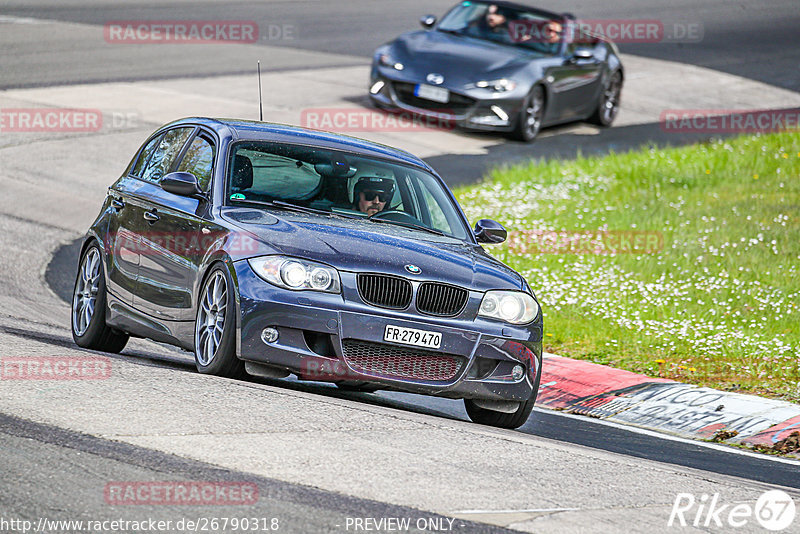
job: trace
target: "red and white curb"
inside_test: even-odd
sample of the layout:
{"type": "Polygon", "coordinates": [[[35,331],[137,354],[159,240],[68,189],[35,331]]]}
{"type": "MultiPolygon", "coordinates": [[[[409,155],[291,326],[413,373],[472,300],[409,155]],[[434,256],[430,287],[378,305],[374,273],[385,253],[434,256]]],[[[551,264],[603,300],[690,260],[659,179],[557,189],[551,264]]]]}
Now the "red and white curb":
{"type": "Polygon", "coordinates": [[[736,393],[732,393],[651,377],[588,362],[545,354],[537,403],[539,407],[547,408],[668,433],[692,439],[710,439],[724,430],[736,434],[725,442],[752,446],[759,445],[771,446],[800,429],[800,406],[792,403],[736,393]]]}

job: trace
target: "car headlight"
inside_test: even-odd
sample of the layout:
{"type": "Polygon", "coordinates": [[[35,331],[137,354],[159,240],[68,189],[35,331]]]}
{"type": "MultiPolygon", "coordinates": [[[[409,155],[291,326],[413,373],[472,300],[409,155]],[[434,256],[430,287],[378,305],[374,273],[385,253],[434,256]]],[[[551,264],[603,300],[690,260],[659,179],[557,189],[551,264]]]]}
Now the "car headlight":
{"type": "Polygon", "coordinates": [[[478,315],[485,317],[494,318],[513,324],[524,324],[529,323],[537,317],[539,310],[539,306],[535,299],[528,293],[513,291],[506,291],[494,290],[486,292],[482,300],[478,315]]]}
{"type": "Polygon", "coordinates": [[[386,53],[384,53],[379,56],[379,61],[381,65],[391,67],[396,70],[401,71],[404,69],[404,65],[400,62],[396,62],[392,56],[386,53]]]}
{"type": "Polygon", "coordinates": [[[251,258],[248,262],[255,273],[260,277],[268,282],[283,288],[294,290],[309,290],[333,293],[340,293],[341,289],[339,274],[334,268],[314,262],[283,256],[267,256],[263,257],[251,258]]]}
{"type": "Polygon", "coordinates": [[[506,92],[511,91],[515,89],[517,85],[514,81],[503,78],[503,79],[494,80],[488,81],[485,80],[475,83],[475,87],[482,88],[490,89],[496,92],[506,92]]]}

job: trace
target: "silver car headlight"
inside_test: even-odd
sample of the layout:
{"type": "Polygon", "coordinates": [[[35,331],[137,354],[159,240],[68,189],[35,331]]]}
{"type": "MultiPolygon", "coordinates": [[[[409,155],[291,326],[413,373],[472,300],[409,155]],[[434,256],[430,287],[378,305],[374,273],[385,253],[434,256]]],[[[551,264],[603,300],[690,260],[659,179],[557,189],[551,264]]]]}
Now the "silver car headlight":
{"type": "Polygon", "coordinates": [[[528,293],[513,291],[492,290],[485,293],[481,303],[478,315],[480,316],[498,319],[513,324],[524,324],[529,323],[535,319],[539,311],[539,306],[535,299],[528,293]]]}
{"type": "Polygon", "coordinates": [[[513,81],[508,79],[502,78],[504,79],[490,80],[485,80],[475,83],[475,87],[480,88],[484,88],[493,90],[495,92],[507,92],[512,91],[516,88],[517,84],[513,81]]]}
{"type": "Polygon", "coordinates": [[[248,263],[256,274],[266,281],[280,287],[292,290],[309,290],[333,293],[341,293],[340,279],[338,271],[331,267],[314,262],[285,256],[265,256],[261,257],[248,259],[248,263]]]}

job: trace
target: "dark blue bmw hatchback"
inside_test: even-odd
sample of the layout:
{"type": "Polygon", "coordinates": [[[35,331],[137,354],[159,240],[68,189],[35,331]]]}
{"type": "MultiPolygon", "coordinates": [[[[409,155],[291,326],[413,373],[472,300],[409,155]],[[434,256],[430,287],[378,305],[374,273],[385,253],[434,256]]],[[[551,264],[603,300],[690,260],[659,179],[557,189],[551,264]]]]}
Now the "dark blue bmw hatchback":
{"type": "Polygon", "coordinates": [[[490,220],[478,221],[473,231],[449,189],[428,165],[408,153],[350,137],[261,122],[188,118],[161,127],[140,148],[124,173],[108,190],[108,195],[83,244],[72,304],[72,332],[78,346],[113,352],[121,351],[131,335],[169,343],[193,352],[199,372],[235,378],[251,375],[278,378],[294,373],[299,379],[332,382],[343,388],[370,391],[386,389],[464,399],[469,417],[476,422],[515,429],[524,423],[533,408],[541,372],[542,313],[530,287],[519,274],[485,253],[480,243],[500,243],[507,237],[502,225],[490,220]]]}

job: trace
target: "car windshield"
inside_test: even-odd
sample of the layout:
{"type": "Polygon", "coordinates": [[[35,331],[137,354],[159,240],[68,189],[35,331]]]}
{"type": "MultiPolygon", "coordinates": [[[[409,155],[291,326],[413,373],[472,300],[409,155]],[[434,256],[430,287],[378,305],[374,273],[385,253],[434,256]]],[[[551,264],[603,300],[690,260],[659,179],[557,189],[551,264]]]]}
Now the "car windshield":
{"type": "Polygon", "coordinates": [[[307,146],[258,141],[243,141],[233,145],[231,149],[226,191],[227,204],[248,203],[252,205],[285,209],[292,207],[312,212],[362,219],[367,223],[388,223],[418,231],[440,234],[467,241],[468,229],[447,191],[433,175],[419,169],[354,154],[307,146]]]}
{"type": "Polygon", "coordinates": [[[464,1],[448,12],[437,27],[438,31],[443,31],[513,46],[521,47],[547,55],[557,55],[562,37],[562,21],[549,18],[534,11],[529,11],[490,2],[464,1]]]}

